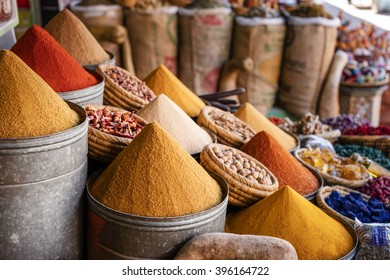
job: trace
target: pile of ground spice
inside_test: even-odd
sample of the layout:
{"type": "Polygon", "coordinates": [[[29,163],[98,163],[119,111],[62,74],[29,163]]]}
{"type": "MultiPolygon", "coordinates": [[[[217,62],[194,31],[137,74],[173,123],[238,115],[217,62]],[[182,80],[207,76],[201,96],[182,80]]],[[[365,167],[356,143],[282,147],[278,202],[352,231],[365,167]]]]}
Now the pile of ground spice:
{"type": "Polygon", "coordinates": [[[291,188],[287,186],[275,192],[269,196],[253,205],[243,210],[228,217],[225,230],[229,233],[263,235],[277,237],[286,240],[292,244],[298,253],[298,258],[302,260],[335,260],[343,257],[353,250],[355,244],[351,235],[345,227],[313,204],[304,198],[291,188]]]}
{"type": "Polygon", "coordinates": [[[86,88],[94,85],[98,83],[98,79],[87,71],[46,31],[38,25],[34,25],[26,31],[23,35],[12,48],[11,51],[16,54],[57,92],[67,92],[86,88]]]}
{"type": "Polygon", "coordinates": [[[61,97],[37,74],[31,69],[16,55],[10,51],[4,50],[0,50],[0,133],[0,138],[23,138],[39,136],[43,136],[62,131],[71,128],[79,123],[79,117],[77,113],[71,109],[61,97]]]}
{"type": "Polygon", "coordinates": [[[279,182],[279,188],[281,188],[288,185],[303,196],[315,192],[319,187],[319,183],[316,177],[293,156],[287,151],[266,131],[261,131],[254,136],[251,140],[241,147],[242,151],[250,155],[258,160],[262,163],[275,175],[279,182]]]}
{"type": "Polygon", "coordinates": [[[188,88],[171,72],[162,64],[151,73],[147,76],[144,80],[147,85],[155,94],[159,95],[163,93],[169,97],[173,101],[185,112],[191,117],[195,117],[199,115],[202,108],[206,106],[204,102],[194,93],[188,88]]]}
{"type": "Polygon", "coordinates": [[[148,122],[156,122],[159,124],[171,135],[191,154],[200,153],[204,146],[212,143],[212,139],[208,133],[197,125],[184,111],[164,94],[161,94],[154,100],[136,113],[148,122]]]}
{"type": "Polygon", "coordinates": [[[49,32],[54,39],[62,45],[81,65],[96,64],[109,60],[109,56],[83,23],[70,11],[67,9],[64,10],[51,19],[45,27],[45,30],[49,32]]]}
{"type": "Polygon", "coordinates": [[[295,148],[297,144],[294,138],[285,132],[266,118],[265,116],[249,103],[245,103],[235,112],[235,116],[239,118],[243,121],[250,125],[257,133],[261,131],[265,131],[272,135],[285,150],[290,151],[295,148]]]}
{"type": "Polygon", "coordinates": [[[93,183],[90,190],[93,197],[108,207],[121,212],[140,216],[155,217],[173,217],[196,213],[212,208],[221,202],[222,198],[221,189],[217,182],[196,162],[172,136],[156,123],[152,122],[146,126],[141,132],[115,159],[93,183]]]}

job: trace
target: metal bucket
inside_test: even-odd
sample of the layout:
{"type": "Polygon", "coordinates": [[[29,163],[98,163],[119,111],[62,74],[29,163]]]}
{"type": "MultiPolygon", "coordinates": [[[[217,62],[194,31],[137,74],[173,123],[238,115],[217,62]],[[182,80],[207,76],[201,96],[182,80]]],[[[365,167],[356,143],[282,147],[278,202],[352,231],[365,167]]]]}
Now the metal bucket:
{"type": "Polygon", "coordinates": [[[61,98],[81,106],[92,104],[103,104],[104,82],[104,77],[100,73],[86,69],[100,81],[98,84],[83,89],[67,92],[60,92],[58,93],[61,98]]]}
{"type": "Polygon", "coordinates": [[[85,225],[84,216],[85,199],[84,194],[84,189],[87,176],[87,137],[88,125],[84,109],[72,103],[68,103],[70,107],[80,115],[80,124],[68,130],[46,136],[20,139],[0,139],[0,259],[78,259],[83,257],[84,229],[85,225]]]}
{"type": "Polygon", "coordinates": [[[137,216],[123,213],[110,209],[93,198],[89,191],[89,186],[99,174],[101,172],[96,172],[88,179],[87,186],[88,214],[88,238],[87,242],[88,252],[88,259],[172,259],[179,250],[187,241],[200,234],[212,232],[223,232],[224,230],[228,200],[228,189],[225,181],[217,175],[210,173],[211,176],[220,184],[223,197],[222,202],[216,206],[203,212],[178,217],[158,218],[137,216]]]}

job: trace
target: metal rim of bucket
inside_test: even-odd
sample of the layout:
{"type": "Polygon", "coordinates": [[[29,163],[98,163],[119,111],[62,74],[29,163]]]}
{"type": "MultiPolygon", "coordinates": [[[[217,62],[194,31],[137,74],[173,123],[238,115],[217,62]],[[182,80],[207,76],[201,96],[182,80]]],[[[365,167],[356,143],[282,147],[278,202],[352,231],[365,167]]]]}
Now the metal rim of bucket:
{"type": "Polygon", "coordinates": [[[196,225],[201,225],[206,224],[213,220],[221,214],[226,211],[228,202],[228,188],[224,179],[212,172],[208,172],[218,183],[222,192],[222,199],[220,203],[213,207],[200,212],[174,217],[151,217],[134,215],[121,212],[108,207],[96,200],[91,194],[89,190],[91,183],[95,180],[97,176],[101,174],[102,170],[99,170],[95,172],[88,178],[86,186],[88,207],[92,206],[92,210],[100,215],[105,217],[105,219],[114,220],[119,223],[136,225],[140,228],[155,228],[155,231],[171,231],[173,227],[178,230],[184,230],[188,228],[192,228],[196,225]],[[130,217],[132,220],[128,221],[130,217]],[[195,223],[194,220],[198,220],[195,223]]]}
{"type": "Polygon", "coordinates": [[[351,235],[355,244],[353,249],[348,253],[340,258],[338,259],[341,260],[352,260],[356,253],[358,245],[358,237],[356,231],[352,225],[346,220],[340,217],[336,216],[330,216],[339,222],[344,225],[344,226],[351,235]]]}
{"type": "MultiPolygon", "coordinates": [[[[39,151],[43,145],[47,151],[51,145],[51,149],[56,149],[62,146],[68,145],[79,140],[85,134],[80,134],[79,131],[83,129],[87,134],[87,128],[88,124],[85,111],[82,107],[74,103],[64,100],[68,104],[70,108],[78,114],[80,118],[79,124],[73,127],[66,130],[43,136],[32,137],[22,138],[6,138],[0,139],[0,149],[12,149],[14,152],[16,149],[35,148],[39,151]],[[15,144],[19,144],[23,146],[20,148],[15,148],[15,144]]],[[[7,152],[3,150],[0,154],[7,154],[7,152]]],[[[35,152],[33,149],[31,152],[35,152]]]]}
{"type": "Polygon", "coordinates": [[[98,65],[108,64],[106,65],[115,65],[115,55],[112,53],[106,50],[104,51],[109,55],[109,59],[106,61],[101,62],[99,63],[93,64],[89,64],[81,65],[85,68],[91,70],[97,70],[95,69],[99,66],[98,65]]]}
{"type": "Polygon", "coordinates": [[[86,88],[67,92],[58,92],[58,95],[65,100],[68,100],[72,102],[72,100],[76,99],[80,101],[89,100],[103,94],[104,88],[104,76],[102,75],[98,72],[96,70],[86,69],[89,73],[95,76],[100,82],[96,84],[86,88]]]}

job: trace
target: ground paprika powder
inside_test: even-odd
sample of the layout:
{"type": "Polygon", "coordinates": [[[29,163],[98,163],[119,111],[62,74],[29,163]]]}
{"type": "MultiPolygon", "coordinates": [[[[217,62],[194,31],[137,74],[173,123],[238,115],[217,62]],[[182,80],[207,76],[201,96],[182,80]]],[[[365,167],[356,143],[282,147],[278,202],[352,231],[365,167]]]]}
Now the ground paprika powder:
{"type": "Polygon", "coordinates": [[[241,150],[255,158],[265,165],[277,178],[279,182],[279,189],[287,185],[288,185],[302,195],[307,195],[316,191],[319,187],[319,183],[316,177],[295,158],[287,151],[266,131],[261,131],[242,147],[241,150]]]}
{"type": "Polygon", "coordinates": [[[11,51],[16,54],[57,92],[67,92],[86,88],[99,83],[98,79],[83,68],[47,31],[37,25],[35,25],[28,29],[12,48],[11,51]]]}

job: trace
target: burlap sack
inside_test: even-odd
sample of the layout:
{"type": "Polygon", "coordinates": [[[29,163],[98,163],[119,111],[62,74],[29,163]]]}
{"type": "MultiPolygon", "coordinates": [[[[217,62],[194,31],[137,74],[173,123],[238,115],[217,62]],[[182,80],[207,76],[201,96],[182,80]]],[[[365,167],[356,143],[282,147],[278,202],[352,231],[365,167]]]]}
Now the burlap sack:
{"type": "Polygon", "coordinates": [[[194,92],[199,95],[216,92],[220,73],[223,65],[229,59],[232,33],[233,17],[231,10],[227,8],[216,8],[212,9],[179,9],[180,32],[179,75],[181,81],[194,92]]]}
{"type": "Polygon", "coordinates": [[[316,114],[317,110],[318,99],[325,79],[329,69],[334,53],[337,35],[337,28],[340,23],[339,19],[311,18],[306,18],[290,17],[288,21],[286,38],[282,66],[280,82],[279,95],[280,104],[283,108],[299,117],[308,112],[316,114]]]}
{"type": "Polygon", "coordinates": [[[177,75],[177,54],[178,50],[177,37],[177,7],[164,7],[152,10],[133,10],[129,9],[125,11],[126,24],[132,48],[132,52],[136,76],[142,80],[161,64],[165,65],[170,71],[177,75]]]}
{"type": "Polygon", "coordinates": [[[253,69],[249,71],[239,71],[237,85],[246,89],[245,93],[239,96],[241,103],[249,102],[262,113],[266,115],[274,104],[277,91],[281,64],[282,60],[283,50],[286,28],[283,18],[276,18],[272,19],[236,17],[234,32],[232,58],[250,57],[253,62],[253,69]]]}

